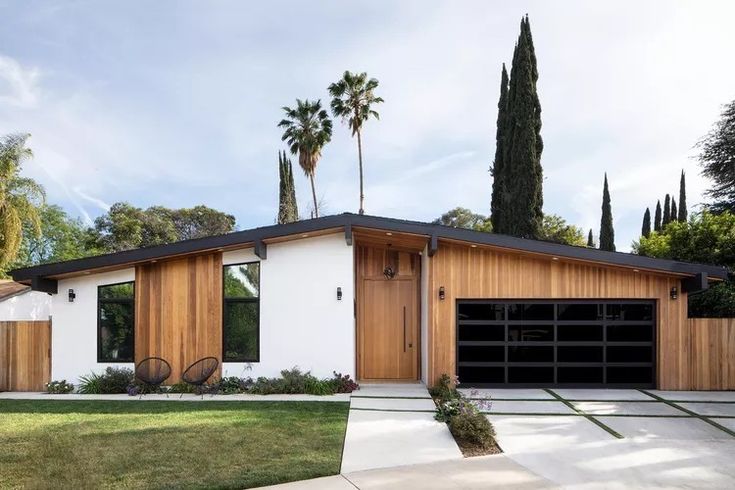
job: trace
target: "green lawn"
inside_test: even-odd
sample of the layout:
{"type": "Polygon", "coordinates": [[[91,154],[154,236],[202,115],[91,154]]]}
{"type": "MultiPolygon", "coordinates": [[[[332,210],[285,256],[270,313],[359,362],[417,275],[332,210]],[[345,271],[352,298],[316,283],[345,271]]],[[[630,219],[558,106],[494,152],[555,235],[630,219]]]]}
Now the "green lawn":
{"type": "Polygon", "coordinates": [[[24,401],[0,400],[0,488],[245,488],[310,478],[338,473],[348,412],[348,404],[331,402],[245,402],[209,401],[199,402],[133,401],[24,401]]]}

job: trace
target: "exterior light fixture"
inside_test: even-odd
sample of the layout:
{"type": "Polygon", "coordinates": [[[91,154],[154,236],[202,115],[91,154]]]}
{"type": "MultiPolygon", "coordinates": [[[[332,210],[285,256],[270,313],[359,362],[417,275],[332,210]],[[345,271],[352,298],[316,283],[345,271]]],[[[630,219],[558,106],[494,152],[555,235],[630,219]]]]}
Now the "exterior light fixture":
{"type": "Polygon", "coordinates": [[[75,299],[76,295],[73,289],[69,289],[68,292],[68,301],[71,303],[73,303],[75,299]]]}
{"type": "Polygon", "coordinates": [[[678,297],[678,292],[677,287],[672,287],[670,291],[670,297],[672,300],[676,300],[678,297]]]}
{"type": "Polygon", "coordinates": [[[445,290],[444,286],[441,286],[439,289],[439,299],[443,301],[444,299],[445,301],[445,290]]]}
{"type": "Polygon", "coordinates": [[[388,279],[393,279],[395,275],[395,271],[394,270],[391,266],[386,266],[383,272],[383,273],[387,280],[388,279]]]}
{"type": "Polygon", "coordinates": [[[342,300],[342,291],[341,287],[337,287],[337,300],[340,301],[342,300]]]}

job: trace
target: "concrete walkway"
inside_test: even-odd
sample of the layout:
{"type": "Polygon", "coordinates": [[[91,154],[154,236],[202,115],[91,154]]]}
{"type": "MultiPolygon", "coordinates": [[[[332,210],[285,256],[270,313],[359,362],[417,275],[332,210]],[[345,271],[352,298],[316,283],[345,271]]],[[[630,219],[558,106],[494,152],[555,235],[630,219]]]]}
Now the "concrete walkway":
{"type": "Polygon", "coordinates": [[[367,384],[352,395],[343,453],[341,472],[345,474],[364,470],[451,460],[462,460],[462,455],[446,425],[434,420],[435,406],[425,386],[420,384],[367,384]]]}

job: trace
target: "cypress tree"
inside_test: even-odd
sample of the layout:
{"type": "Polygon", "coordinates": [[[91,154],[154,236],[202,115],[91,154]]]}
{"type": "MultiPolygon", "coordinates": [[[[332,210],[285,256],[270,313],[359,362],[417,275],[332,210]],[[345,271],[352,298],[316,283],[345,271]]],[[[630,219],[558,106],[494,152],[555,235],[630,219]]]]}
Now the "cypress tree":
{"type": "Polygon", "coordinates": [[[590,229],[588,234],[587,247],[594,248],[595,246],[592,229],[590,229]]]}
{"type": "Polygon", "coordinates": [[[671,215],[670,220],[673,221],[678,221],[678,214],[676,202],[672,195],[671,202],[671,215]]]}
{"type": "Polygon", "coordinates": [[[500,228],[495,232],[528,238],[537,238],[540,234],[543,217],[542,169],[540,160],[543,149],[543,142],[540,135],[541,123],[541,109],[536,87],[538,75],[535,53],[528,16],[521,20],[520,32],[512,63],[509,84],[506,120],[504,132],[503,157],[502,161],[506,199],[501,199],[499,220],[500,228]]]}
{"type": "Polygon", "coordinates": [[[651,230],[651,218],[650,209],[646,207],[646,210],[644,214],[642,226],[641,235],[647,238],[650,236],[651,230]]]}
{"type": "Polygon", "coordinates": [[[298,221],[298,212],[291,160],[287,156],[285,151],[282,153],[279,152],[279,200],[278,223],[281,224],[298,221]]]}
{"type": "Polygon", "coordinates": [[[496,125],[496,151],[491,173],[493,177],[493,182],[491,204],[491,219],[494,231],[504,229],[504,227],[501,223],[504,214],[502,210],[501,200],[506,199],[505,190],[503,158],[505,147],[505,138],[507,111],[508,89],[508,75],[505,64],[503,62],[501,76],[501,80],[500,95],[498,103],[498,113],[496,125]]]}
{"type": "Polygon", "coordinates": [[[671,220],[670,195],[666,194],[663,207],[662,228],[664,228],[671,220]]]}
{"type": "Polygon", "coordinates": [[[662,215],[660,199],[657,203],[655,213],[654,227],[654,231],[658,232],[661,231],[662,227],[662,215]]]}
{"type": "Polygon", "coordinates": [[[686,202],[686,190],[685,175],[682,169],[680,181],[679,198],[679,204],[677,220],[681,222],[687,222],[688,216],[688,212],[686,202]]]}
{"type": "Polygon", "coordinates": [[[608,186],[607,177],[605,173],[603,192],[602,209],[599,244],[599,249],[609,251],[615,251],[613,223],[611,205],[611,201],[608,186]]]}

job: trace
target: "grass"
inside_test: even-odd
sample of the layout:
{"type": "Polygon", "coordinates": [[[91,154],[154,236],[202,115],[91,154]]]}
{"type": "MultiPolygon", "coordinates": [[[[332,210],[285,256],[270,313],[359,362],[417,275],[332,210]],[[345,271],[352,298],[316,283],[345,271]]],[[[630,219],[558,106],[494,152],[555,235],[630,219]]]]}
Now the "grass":
{"type": "Polygon", "coordinates": [[[0,400],[0,469],[0,488],[221,488],[245,488],[337,474],[340,468],[342,448],[348,413],[348,404],[332,402],[269,402],[65,401],[32,401],[0,400]]]}

